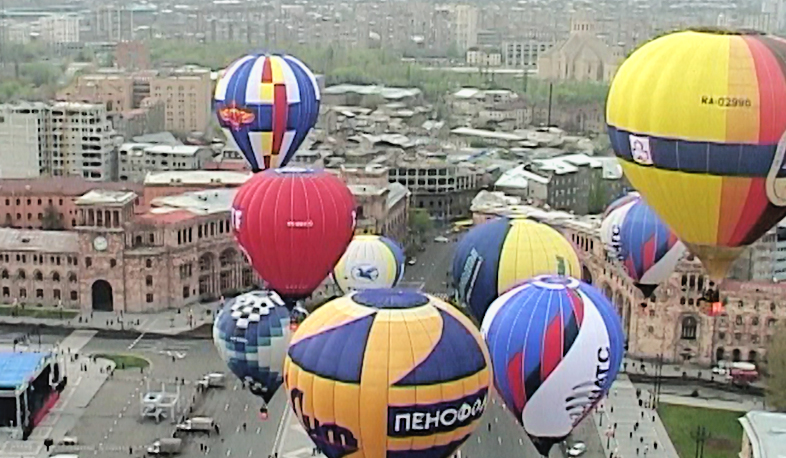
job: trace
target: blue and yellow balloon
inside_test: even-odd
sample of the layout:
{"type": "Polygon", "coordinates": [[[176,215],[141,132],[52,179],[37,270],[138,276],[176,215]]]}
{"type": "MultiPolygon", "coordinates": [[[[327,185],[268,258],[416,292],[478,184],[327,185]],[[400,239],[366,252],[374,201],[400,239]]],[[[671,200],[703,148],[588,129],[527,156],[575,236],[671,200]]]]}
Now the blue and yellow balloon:
{"type": "Polygon", "coordinates": [[[386,237],[373,235],[358,235],[353,238],[344,254],[333,270],[333,278],[339,289],[345,293],[360,290],[379,288],[388,288],[396,286],[404,275],[405,256],[403,250],[396,242],[386,237]]]}
{"type": "Polygon", "coordinates": [[[345,296],[323,305],[304,321],[293,337],[285,363],[285,385],[295,414],[321,452],[329,458],[446,458],[452,455],[475,429],[486,407],[488,391],[492,376],[487,350],[480,334],[470,321],[450,305],[420,292],[394,289],[370,289],[345,296]]]}
{"type": "Polygon", "coordinates": [[[242,152],[254,172],[271,168],[283,167],[289,162],[316,122],[319,113],[320,93],[315,76],[301,61],[289,55],[267,54],[255,54],[245,56],[231,64],[217,83],[214,99],[218,120],[230,145],[242,152]]]}
{"type": "Polygon", "coordinates": [[[581,268],[577,254],[570,242],[554,229],[544,224],[524,218],[498,218],[475,227],[466,234],[458,245],[454,256],[452,268],[453,281],[459,301],[467,305],[476,319],[482,321],[488,307],[495,298],[517,284],[538,275],[553,274],[572,276],[581,276],[581,268]]]}

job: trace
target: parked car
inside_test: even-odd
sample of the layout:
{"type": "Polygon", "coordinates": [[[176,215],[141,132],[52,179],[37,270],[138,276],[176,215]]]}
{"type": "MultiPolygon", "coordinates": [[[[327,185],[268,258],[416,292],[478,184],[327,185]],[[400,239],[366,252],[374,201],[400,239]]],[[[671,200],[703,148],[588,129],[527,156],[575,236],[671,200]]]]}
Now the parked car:
{"type": "Polygon", "coordinates": [[[446,237],[442,236],[439,236],[434,238],[434,242],[439,243],[449,243],[450,241],[451,240],[446,237]]]}
{"type": "Polygon", "coordinates": [[[407,261],[407,265],[412,266],[416,264],[417,263],[417,259],[414,257],[409,257],[407,261]]]}
{"type": "Polygon", "coordinates": [[[567,453],[569,457],[577,457],[583,455],[586,451],[586,447],[585,443],[581,442],[576,442],[568,449],[567,453]]]}

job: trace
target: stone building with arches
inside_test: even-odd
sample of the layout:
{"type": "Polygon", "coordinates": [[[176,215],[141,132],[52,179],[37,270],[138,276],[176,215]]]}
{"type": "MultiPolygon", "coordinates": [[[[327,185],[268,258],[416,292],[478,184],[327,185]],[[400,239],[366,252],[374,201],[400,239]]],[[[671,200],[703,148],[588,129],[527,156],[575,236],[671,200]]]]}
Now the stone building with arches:
{"type": "Polygon", "coordinates": [[[60,306],[67,309],[137,312],[146,312],[181,307],[251,288],[258,280],[242,254],[237,249],[230,228],[230,208],[234,190],[216,189],[154,199],[152,208],[135,206],[137,195],[129,191],[90,191],[75,201],[76,226],[71,231],[47,231],[0,228],[0,302],[27,306],[60,306]]]}
{"type": "Polygon", "coordinates": [[[583,279],[598,287],[611,301],[619,314],[627,340],[629,356],[655,359],[660,354],[668,362],[690,362],[702,365],[711,365],[720,360],[733,361],[750,361],[761,365],[767,362],[767,347],[779,321],[786,319],[786,284],[724,280],[719,288],[723,309],[720,313],[713,315],[708,304],[700,299],[707,286],[714,286],[696,257],[690,255],[683,259],[669,279],[656,290],[653,298],[645,299],[616,261],[607,257],[599,236],[599,221],[595,219],[560,221],[554,223],[575,246],[583,265],[583,279]]]}

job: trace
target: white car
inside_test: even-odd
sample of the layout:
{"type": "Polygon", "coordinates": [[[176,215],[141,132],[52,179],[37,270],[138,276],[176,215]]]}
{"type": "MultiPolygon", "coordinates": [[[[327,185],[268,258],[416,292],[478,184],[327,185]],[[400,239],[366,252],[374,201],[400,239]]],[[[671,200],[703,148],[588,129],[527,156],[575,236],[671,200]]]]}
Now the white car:
{"type": "Polygon", "coordinates": [[[417,259],[413,257],[407,260],[407,265],[412,266],[416,264],[417,263],[417,259]]]}
{"type": "Polygon", "coordinates": [[[569,457],[576,457],[580,456],[586,452],[586,445],[582,442],[575,442],[567,451],[567,453],[569,457]]]}
{"type": "Polygon", "coordinates": [[[447,238],[443,236],[439,236],[435,238],[434,237],[434,242],[441,243],[448,243],[450,240],[447,238]]]}

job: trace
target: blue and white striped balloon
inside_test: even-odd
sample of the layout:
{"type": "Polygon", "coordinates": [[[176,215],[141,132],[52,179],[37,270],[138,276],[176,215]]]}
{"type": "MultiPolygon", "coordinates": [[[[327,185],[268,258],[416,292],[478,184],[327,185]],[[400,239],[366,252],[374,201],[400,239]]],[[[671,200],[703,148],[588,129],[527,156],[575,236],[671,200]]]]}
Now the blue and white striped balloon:
{"type": "Polygon", "coordinates": [[[275,392],[282,383],[282,369],[290,337],[290,317],[284,302],[275,292],[263,290],[246,293],[228,301],[215,320],[213,331],[213,339],[219,354],[233,373],[247,384],[252,392],[269,402],[275,392]]]}
{"type": "Polygon", "coordinates": [[[320,93],[315,76],[300,60],[288,55],[254,54],[242,57],[230,65],[217,83],[214,98],[217,117],[229,143],[244,154],[254,172],[286,166],[315,124],[319,113],[320,93]]]}

